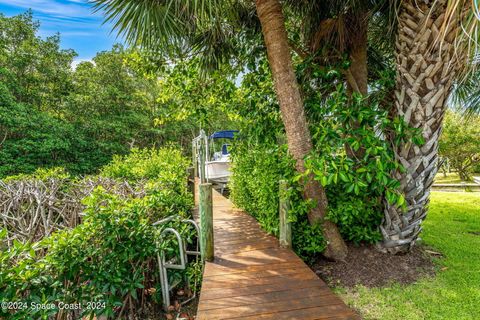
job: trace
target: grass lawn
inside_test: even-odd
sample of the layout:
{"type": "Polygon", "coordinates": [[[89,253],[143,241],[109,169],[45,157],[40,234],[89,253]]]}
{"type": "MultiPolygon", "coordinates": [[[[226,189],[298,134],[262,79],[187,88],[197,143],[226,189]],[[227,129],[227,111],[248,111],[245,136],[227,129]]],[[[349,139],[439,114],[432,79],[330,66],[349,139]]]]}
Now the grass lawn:
{"type": "MultiPolygon", "coordinates": [[[[435,177],[435,178],[434,182],[440,184],[458,184],[464,182],[471,183],[474,181],[464,181],[460,179],[459,175],[455,172],[447,173],[447,174],[446,178],[444,175],[440,170],[435,177]]],[[[480,176],[480,173],[474,173],[473,176],[480,176]]]]}
{"type": "Polygon", "coordinates": [[[364,287],[359,287],[347,290],[340,288],[336,290],[349,305],[359,310],[364,319],[372,319],[393,320],[406,319],[410,320],[419,319],[480,319],[480,194],[457,192],[452,193],[444,192],[433,192],[431,199],[431,208],[424,224],[424,230],[421,236],[426,244],[443,253],[444,258],[437,261],[438,270],[435,278],[424,278],[413,284],[405,286],[394,284],[388,287],[371,289],[364,287]]]}

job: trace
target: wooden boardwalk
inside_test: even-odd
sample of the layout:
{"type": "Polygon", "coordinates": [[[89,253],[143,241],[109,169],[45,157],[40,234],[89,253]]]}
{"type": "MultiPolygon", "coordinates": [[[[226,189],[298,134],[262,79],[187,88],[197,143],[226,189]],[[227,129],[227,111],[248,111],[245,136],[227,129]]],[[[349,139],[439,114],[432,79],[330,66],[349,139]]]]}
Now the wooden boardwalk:
{"type": "Polygon", "coordinates": [[[266,234],[260,227],[255,219],[241,210],[235,209],[230,201],[214,190],[213,195],[215,258],[213,262],[206,262],[197,314],[197,320],[230,319],[273,319],[277,320],[288,319],[361,319],[358,315],[348,308],[304,262],[290,250],[279,247],[277,238],[266,234]]]}

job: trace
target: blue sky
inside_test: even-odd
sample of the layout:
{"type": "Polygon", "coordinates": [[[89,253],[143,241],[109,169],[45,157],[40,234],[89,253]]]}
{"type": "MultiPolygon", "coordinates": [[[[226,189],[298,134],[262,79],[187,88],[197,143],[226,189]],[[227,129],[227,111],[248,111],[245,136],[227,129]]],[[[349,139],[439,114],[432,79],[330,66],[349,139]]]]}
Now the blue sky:
{"type": "Polygon", "coordinates": [[[111,25],[102,25],[103,19],[102,15],[99,13],[94,14],[91,5],[87,0],[0,0],[0,12],[7,16],[11,16],[24,12],[31,8],[35,19],[40,21],[41,25],[39,35],[43,37],[51,35],[60,31],[62,47],[74,49],[78,54],[77,61],[89,60],[94,57],[97,52],[110,49],[114,43],[122,41],[116,38],[116,33],[111,33],[111,25]]]}

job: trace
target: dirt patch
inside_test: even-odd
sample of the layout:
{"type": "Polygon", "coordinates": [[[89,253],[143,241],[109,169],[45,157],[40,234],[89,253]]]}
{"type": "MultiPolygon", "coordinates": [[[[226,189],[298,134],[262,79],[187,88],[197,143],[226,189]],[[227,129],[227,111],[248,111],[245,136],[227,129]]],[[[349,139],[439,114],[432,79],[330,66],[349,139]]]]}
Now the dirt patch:
{"type": "Polygon", "coordinates": [[[193,298],[191,291],[187,290],[180,289],[176,290],[176,294],[174,294],[171,300],[172,304],[169,308],[169,312],[166,313],[162,319],[173,320],[191,320],[195,319],[199,298],[198,294],[193,298]],[[182,305],[180,304],[187,300],[189,301],[182,305]]]}
{"type": "Polygon", "coordinates": [[[440,253],[433,251],[421,246],[416,246],[409,254],[399,255],[392,255],[379,252],[374,246],[359,246],[349,245],[349,256],[345,262],[333,262],[329,261],[324,258],[319,258],[312,266],[313,271],[331,286],[336,286],[353,287],[356,285],[363,285],[369,287],[378,287],[385,286],[393,282],[404,284],[415,282],[419,278],[425,276],[433,276],[435,273],[435,267],[431,257],[441,257],[440,253]]]}

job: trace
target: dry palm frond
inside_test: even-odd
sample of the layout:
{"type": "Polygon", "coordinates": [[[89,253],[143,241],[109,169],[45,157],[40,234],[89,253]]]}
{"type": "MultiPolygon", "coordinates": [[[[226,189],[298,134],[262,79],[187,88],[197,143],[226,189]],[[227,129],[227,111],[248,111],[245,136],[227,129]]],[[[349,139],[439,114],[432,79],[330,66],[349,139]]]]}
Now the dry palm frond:
{"type": "Polygon", "coordinates": [[[454,54],[456,59],[452,59],[452,63],[459,63],[458,69],[461,75],[467,74],[472,68],[476,68],[477,64],[473,63],[473,58],[478,55],[479,45],[479,31],[480,21],[477,17],[478,8],[475,3],[477,0],[435,0],[429,11],[427,17],[437,14],[439,12],[445,16],[440,25],[436,26],[438,30],[437,38],[432,42],[432,46],[439,46],[441,51],[443,45],[447,42],[454,43],[454,54]]]}

